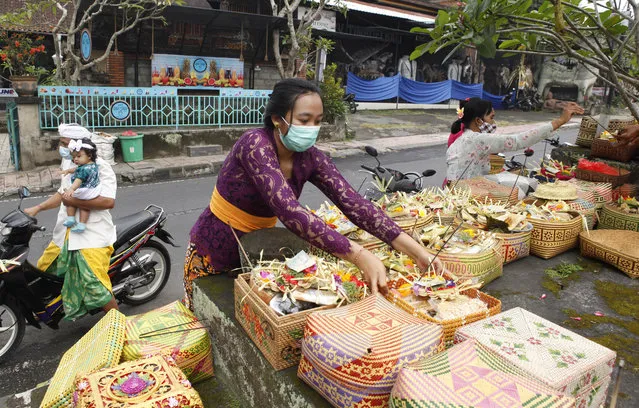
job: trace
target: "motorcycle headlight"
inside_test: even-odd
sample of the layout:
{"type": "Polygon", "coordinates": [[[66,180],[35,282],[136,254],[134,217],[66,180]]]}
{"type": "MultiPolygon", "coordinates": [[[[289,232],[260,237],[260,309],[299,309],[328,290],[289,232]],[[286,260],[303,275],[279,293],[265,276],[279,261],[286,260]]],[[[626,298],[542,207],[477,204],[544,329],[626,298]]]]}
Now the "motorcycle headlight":
{"type": "Polygon", "coordinates": [[[11,234],[12,228],[11,227],[3,226],[2,227],[1,231],[0,229],[0,234],[3,236],[7,236],[11,234]]]}

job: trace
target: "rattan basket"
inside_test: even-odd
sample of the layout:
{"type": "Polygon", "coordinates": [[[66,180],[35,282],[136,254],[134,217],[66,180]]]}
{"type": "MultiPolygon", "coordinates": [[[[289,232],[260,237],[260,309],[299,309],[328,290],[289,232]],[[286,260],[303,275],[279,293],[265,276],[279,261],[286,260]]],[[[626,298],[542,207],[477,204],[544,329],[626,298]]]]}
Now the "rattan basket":
{"type": "Polygon", "coordinates": [[[504,265],[525,257],[529,256],[530,252],[532,228],[528,231],[513,233],[497,233],[496,236],[502,239],[503,243],[500,250],[504,265]]]}
{"type": "Polygon", "coordinates": [[[419,218],[411,217],[405,217],[393,219],[394,222],[410,235],[416,230],[418,230],[432,223],[434,219],[433,214],[429,212],[425,217],[417,217],[419,218]]]}
{"type": "Polygon", "coordinates": [[[638,195],[639,186],[635,184],[625,184],[617,188],[612,191],[612,199],[614,203],[621,197],[634,197],[638,195]]]}
{"type": "Polygon", "coordinates": [[[470,189],[471,195],[480,202],[500,202],[512,205],[517,203],[519,200],[519,190],[510,186],[506,186],[485,178],[483,177],[476,177],[474,178],[461,180],[457,183],[459,188],[466,188],[470,189]]]}
{"type": "Polygon", "coordinates": [[[596,135],[597,128],[598,124],[592,117],[584,116],[581,122],[580,127],[576,141],[577,145],[585,147],[591,147],[593,141],[596,135]]]}
{"type": "MultiPolygon", "coordinates": [[[[612,201],[612,183],[600,183],[581,180],[573,179],[569,181],[576,185],[578,189],[578,194],[583,193],[587,194],[588,192],[592,193],[594,197],[594,202],[597,209],[602,208],[606,204],[612,201]]],[[[589,198],[585,196],[581,198],[589,198]]]]}
{"type": "Polygon", "coordinates": [[[639,232],[639,214],[630,214],[620,210],[618,206],[614,204],[607,204],[602,209],[599,216],[599,220],[598,229],[607,229],[626,230],[639,232]]]}
{"type": "Polygon", "coordinates": [[[579,234],[583,228],[583,220],[581,215],[576,212],[570,211],[574,218],[569,221],[551,221],[535,219],[528,219],[534,226],[531,236],[531,254],[532,254],[544,259],[548,259],[567,251],[577,246],[579,234]]]}
{"type": "Polygon", "coordinates": [[[491,154],[489,157],[490,165],[490,174],[496,174],[502,172],[504,164],[505,164],[505,158],[495,154],[491,154]]]}
{"type": "MultiPolygon", "coordinates": [[[[499,277],[503,274],[503,261],[501,253],[502,239],[497,239],[495,245],[488,250],[477,254],[448,254],[443,251],[439,253],[438,257],[449,272],[461,279],[469,279],[475,284],[485,285],[499,277]]],[[[427,248],[430,254],[436,255],[437,251],[427,248]]]]}
{"type": "Polygon", "coordinates": [[[631,146],[616,146],[614,142],[606,139],[597,138],[592,141],[591,156],[601,158],[613,160],[621,162],[629,162],[636,156],[637,150],[631,146]]]}
{"type": "Polygon", "coordinates": [[[587,200],[579,198],[581,199],[566,201],[567,205],[573,210],[585,217],[587,225],[589,229],[594,229],[597,221],[597,210],[595,204],[587,200]]]}
{"type": "Polygon", "coordinates": [[[639,236],[639,232],[632,231],[610,230],[596,230],[598,231],[582,232],[580,235],[580,248],[582,256],[599,259],[619,269],[633,279],[639,278],[639,236]]]}
{"type": "Polygon", "coordinates": [[[323,306],[284,316],[279,315],[250,287],[250,273],[239,275],[234,284],[235,310],[235,317],[255,344],[275,370],[281,370],[298,364],[301,357],[301,352],[300,348],[307,316],[314,312],[334,308],[334,305],[328,306],[323,306]]]}
{"type": "Polygon", "coordinates": [[[611,132],[615,132],[620,131],[631,125],[636,124],[635,118],[627,116],[626,117],[622,116],[615,116],[610,119],[607,129],[611,132]]]}
{"type": "Polygon", "coordinates": [[[593,171],[576,168],[575,173],[577,179],[594,182],[611,183],[613,188],[624,184],[629,182],[630,176],[630,171],[623,169],[618,169],[619,173],[615,175],[610,175],[593,171]]]}
{"type": "Polygon", "coordinates": [[[386,298],[400,308],[411,314],[427,321],[441,326],[443,330],[444,341],[447,347],[452,346],[456,331],[463,326],[486,318],[492,316],[501,312],[502,304],[500,300],[493,297],[476,289],[468,289],[460,293],[471,298],[477,298],[486,304],[488,308],[485,312],[479,312],[465,316],[461,318],[446,320],[441,320],[435,319],[428,314],[421,311],[417,311],[413,306],[396,293],[389,292],[386,298]]]}

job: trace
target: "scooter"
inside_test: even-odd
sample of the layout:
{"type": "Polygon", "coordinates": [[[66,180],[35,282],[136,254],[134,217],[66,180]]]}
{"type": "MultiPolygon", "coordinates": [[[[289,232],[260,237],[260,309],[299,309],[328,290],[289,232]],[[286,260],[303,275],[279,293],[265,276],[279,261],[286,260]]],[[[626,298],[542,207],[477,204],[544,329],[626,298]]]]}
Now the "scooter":
{"type": "Polygon", "coordinates": [[[382,197],[385,193],[402,192],[412,193],[422,190],[422,179],[436,174],[435,169],[428,169],[421,173],[411,172],[403,173],[397,170],[387,168],[382,166],[378,158],[378,152],[373,146],[366,146],[365,150],[367,154],[375,158],[377,162],[377,166],[373,168],[366,165],[361,165],[362,169],[369,173],[380,187],[383,186],[383,191],[377,188],[370,188],[366,190],[364,197],[371,200],[376,200],[382,197]]]}
{"type": "MultiPolygon", "coordinates": [[[[64,278],[41,271],[28,262],[29,244],[33,234],[38,231],[45,231],[45,227],[37,226],[37,219],[30,216],[21,210],[22,199],[31,195],[27,187],[20,187],[18,191],[20,201],[17,209],[10,212],[2,218],[0,228],[0,314],[0,361],[18,347],[22,340],[27,324],[40,329],[43,324],[57,330],[59,322],[64,315],[61,293],[64,278]]],[[[154,299],[164,287],[169,279],[171,263],[169,254],[164,245],[155,238],[175,247],[172,236],[163,228],[166,221],[166,215],[163,209],[151,204],[143,210],[115,221],[117,234],[117,238],[114,244],[115,251],[111,258],[108,274],[111,280],[113,295],[119,303],[139,305],[154,299]]],[[[90,312],[94,314],[100,312],[99,309],[90,312]]]]}
{"type": "Polygon", "coordinates": [[[355,101],[355,94],[351,93],[344,95],[343,101],[347,106],[347,107],[350,113],[354,114],[357,111],[358,105],[355,101]]]}

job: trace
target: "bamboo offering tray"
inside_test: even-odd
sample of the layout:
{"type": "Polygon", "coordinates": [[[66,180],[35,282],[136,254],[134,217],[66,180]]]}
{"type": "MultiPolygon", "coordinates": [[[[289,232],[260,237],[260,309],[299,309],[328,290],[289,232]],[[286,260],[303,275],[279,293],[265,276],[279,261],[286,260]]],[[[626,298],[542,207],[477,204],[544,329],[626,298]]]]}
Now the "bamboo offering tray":
{"type": "Polygon", "coordinates": [[[601,260],[619,269],[633,279],[639,278],[639,232],[622,230],[599,230],[595,231],[583,232],[580,235],[580,244],[581,254],[584,256],[601,260]]]}

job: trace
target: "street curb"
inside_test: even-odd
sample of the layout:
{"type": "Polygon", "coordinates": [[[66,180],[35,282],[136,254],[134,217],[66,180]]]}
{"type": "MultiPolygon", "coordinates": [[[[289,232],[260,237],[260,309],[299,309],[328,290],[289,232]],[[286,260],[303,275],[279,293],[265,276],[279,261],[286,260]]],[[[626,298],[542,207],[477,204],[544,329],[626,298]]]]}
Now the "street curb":
{"type": "MultiPolygon", "coordinates": [[[[171,158],[164,158],[152,159],[134,163],[119,163],[113,166],[119,185],[159,182],[173,180],[217,175],[226,157],[226,154],[212,156],[190,157],[182,156],[171,158]]],[[[319,149],[334,159],[351,157],[364,154],[364,147],[368,145],[375,147],[380,154],[446,145],[448,138],[448,134],[439,133],[361,140],[350,140],[335,142],[328,141],[317,143],[319,149]]],[[[24,172],[8,173],[0,176],[0,198],[6,198],[17,194],[18,186],[27,185],[33,193],[48,193],[58,190],[60,183],[57,166],[49,166],[24,172]]],[[[577,122],[569,122],[561,129],[574,129],[581,125],[577,122]]],[[[533,126],[539,123],[531,123],[527,125],[533,126]]],[[[518,127],[524,125],[504,127],[518,127]]]]}

